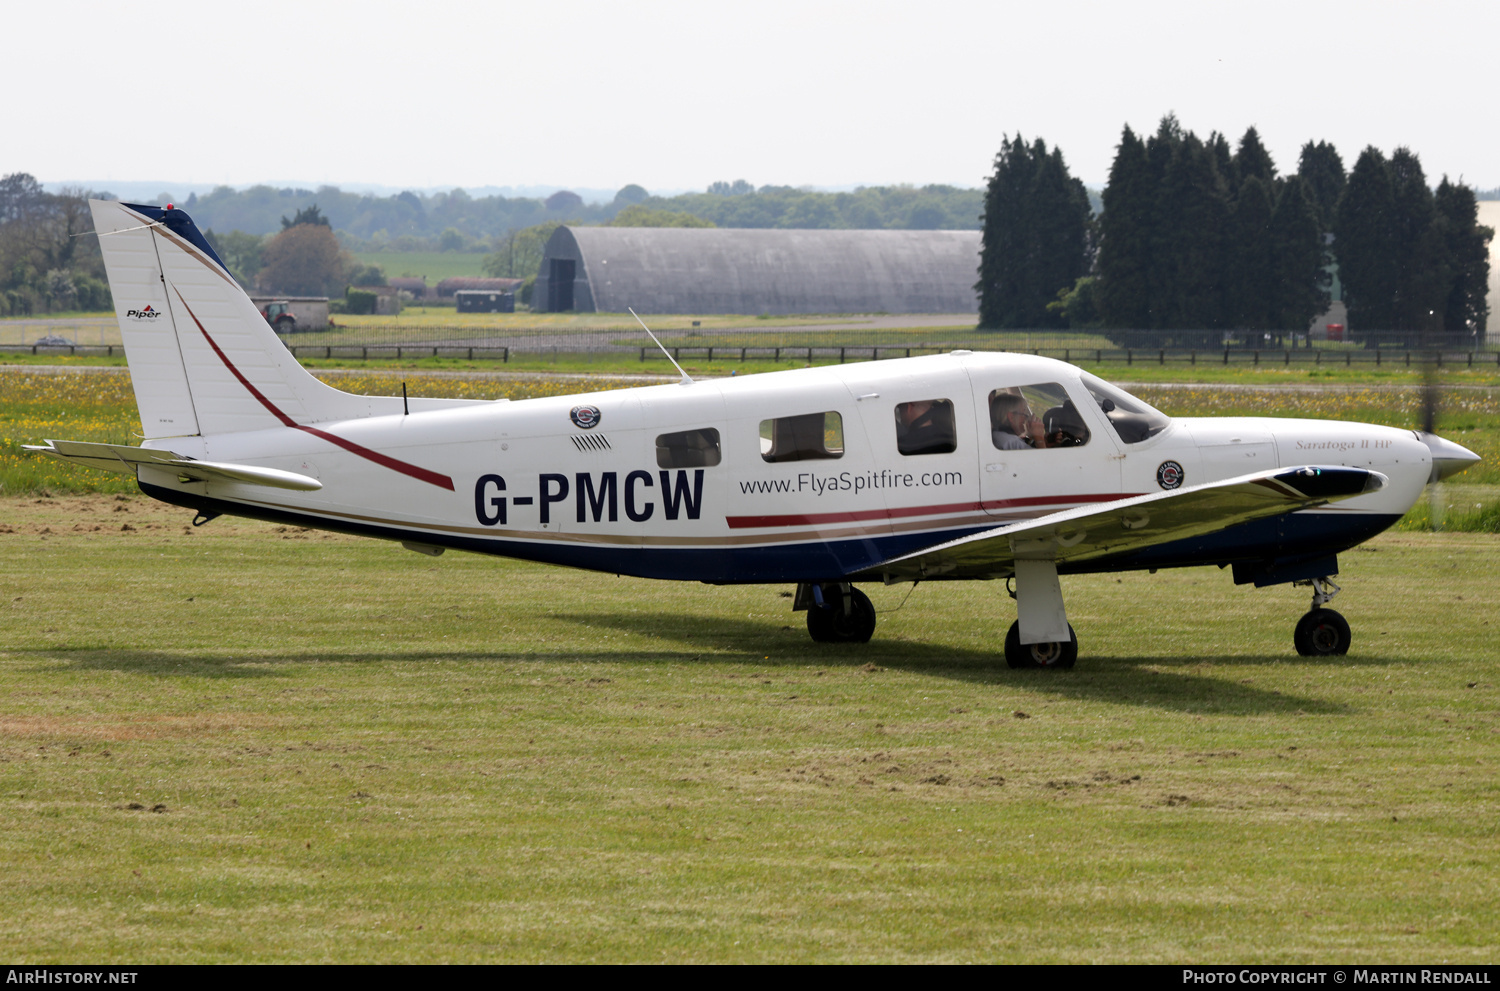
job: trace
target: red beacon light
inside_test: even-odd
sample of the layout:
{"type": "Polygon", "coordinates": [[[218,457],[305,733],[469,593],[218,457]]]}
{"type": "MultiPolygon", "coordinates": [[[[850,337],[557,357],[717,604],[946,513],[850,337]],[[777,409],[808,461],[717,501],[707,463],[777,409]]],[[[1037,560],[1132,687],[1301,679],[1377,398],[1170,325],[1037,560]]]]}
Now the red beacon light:
{"type": "Polygon", "coordinates": [[[166,205],[166,210],[171,210],[175,209],[174,204],[170,203],[166,205]]]}

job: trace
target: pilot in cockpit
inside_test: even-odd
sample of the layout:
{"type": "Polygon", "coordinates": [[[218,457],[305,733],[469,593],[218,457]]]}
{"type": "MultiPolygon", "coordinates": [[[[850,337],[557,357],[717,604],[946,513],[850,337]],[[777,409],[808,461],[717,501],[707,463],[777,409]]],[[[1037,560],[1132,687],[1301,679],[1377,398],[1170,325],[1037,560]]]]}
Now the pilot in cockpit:
{"type": "Polygon", "coordinates": [[[1002,450],[1016,450],[1047,447],[1044,423],[1034,416],[1026,399],[1018,393],[998,392],[991,398],[992,439],[996,448],[1002,450]]]}

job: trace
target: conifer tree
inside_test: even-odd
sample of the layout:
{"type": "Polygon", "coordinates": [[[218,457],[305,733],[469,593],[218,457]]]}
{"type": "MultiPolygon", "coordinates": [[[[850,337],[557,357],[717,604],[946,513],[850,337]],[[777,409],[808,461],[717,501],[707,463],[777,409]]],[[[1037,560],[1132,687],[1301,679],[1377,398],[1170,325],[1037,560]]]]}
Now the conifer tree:
{"type": "Polygon", "coordinates": [[[1100,275],[1097,291],[1100,315],[1106,327],[1145,328],[1152,326],[1151,297],[1148,276],[1152,247],[1152,223],[1156,210],[1156,185],[1153,181],[1145,145],[1127,124],[1123,131],[1103,195],[1098,263],[1100,275]]]}
{"type": "Polygon", "coordinates": [[[983,220],[980,275],[976,288],[980,297],[979,326],[986,328],[1016,328],[1057,326],[1059,315],[1046,309],[1061,290],[1070,289],[1087,268],[1090,206],[1082,182],[1071,177],[1059,148],[1049,152],[1041,138],[1029,146],[1018,136],[1003,140],[987,190],[983,220]]]}
{"type": "Polygon", "coordinates": [[[1488,312],[1487,293],[1489,274],[1489,245],[1494,236],[1493,228],[1478,224],[1478,210],[1474,189],[1462,184],[1452,184],[1445,175],[1435,194],[1435,205],[1441,220],[1448,263],[1451,277],[1445,302],[1443,330],[1480,337],[1486,333],[1488,312]]]}
{"type": "Polygon", "coordinates": [[[1388,330],[1394,327],[1394,304],[1398,265],[1396,254],[1395,208],[1390,170],[1387,161],[1378,149],[1370,145],[1361,153],[1349,175],[1336,214],[1334,247],[1351,327],[1358,330],[1388,330]]]}
{"type": "Polygon", "coordinates": [[[1342,160],[1333,145],[1321,141],[1316,144],[1310,141],[1302,147],[1297,175],[1306,183],[1306,192],[1315,210],[1322,230],[1326,232],[1334,229],[1337,209],[1346,181],[1342,160]]]}
{"type": "Polygon", "coordinates": [[[1256,128],[1251,125],[1241,138],[1233,161],[1238,182],[1242,184],[1251,177],[1259,178],[1269,195],[1276,176],[1275,165],[1269,153],[1262,144],[1256,128]]]}
{"type": "Polygon", "coordinates": [[[1268,330],[1276,327],[1275,305],[1277,270],[1272,231],[1272,194],[1260,176],[1253,172],[1244,179],[1235,205],[1230,240],[1231,269],[1226,290],[1228,309],[1225,322],[1231,327],[1250,330],[1268,330]]]}
{"type": "Polygon", "coordinates": [[[1298,176],[1278,182],[1279,190],[1271,220],[1271,253],[1273,261],[1274,287],[1270,307],[1272,328],[1290,331],[1302,331],[1329,305],[1328,279],[1324,267],[1323,239],[1316,211],[1306,192],[1306,183],[1298,176]]]}
{"type": "Polygon", "coordinates": [[[1228,142],[1222,133],[1213,131],[1207,143],[1213,154],[1216,167],[1228,190],[1231,198],[1237,197],[1244,176],[1239,172],[1228,142]]]}
{"type": "Polygon", "coordinates": [[[1450,280],[1443,233],[1437,223],[1437,211],[1417,155],[1406,147],[1395,148],[1389,163],[1392,190],[1396,272],[1392,307],[1393,329],[1434,332],[1440,329],[1444,321],[1443,309],[1450,280]]]}
{"type": "Polygon", "coordinates": [[[1174,155],[1161,192],[1165,207],[1163,214],[1166,221],[1162,241],[1170,246],[1167,293],[1157,306],[1166,309],[1165,329],[1211,329],[1225,326],[1226,231],[1230,210],[1226,186],[1218,172],[1212,150],[1189,131],[1174,155]]]}
{"type": "Polygon", "coordinates": [[[1150,241],[1146,264],[1146,276],[1149,304],[1149,321],[1141,329],[1165,329],[1174,325],[1178,284],[1178,245],[1175,237],[1179,226],[1179,205],[1169,189],[1169,175],[1173,172],[1184,138],[1183,132],[1174,114],[1168,114],[1161,119],[1157,132],[1146,143],[1149,174],[1153,189],[1153,211],[1148,227],[1150,241]]]}

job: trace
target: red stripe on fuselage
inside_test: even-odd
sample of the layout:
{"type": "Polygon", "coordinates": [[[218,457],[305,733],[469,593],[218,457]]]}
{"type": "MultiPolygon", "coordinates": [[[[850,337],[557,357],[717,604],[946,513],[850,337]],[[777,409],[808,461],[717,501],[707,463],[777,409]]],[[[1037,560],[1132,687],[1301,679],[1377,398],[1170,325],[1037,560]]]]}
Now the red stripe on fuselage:
{"type": "Polygon", "coordinates": [[[1088,503],[1107,502],[1133,497],[1130,493],[1032,497],[1009,499],[835,513],[762,516],[733,516],[725,518],[730,529],[788,526],[804,526],[946,514],[1053,505],[1067,506],[1088,503]]]}
{"type": "Polygon", "coordinates": [[[236,367],[213,339],[174,286],[174,290],[210,347],[225,366],[258,402],[285,426],[303,431],[332,443],[358,456],[387,468],[450,491],[456,490],[450,477],[401,461],[316,428],[296,423],[258,390],[236,367]]]}

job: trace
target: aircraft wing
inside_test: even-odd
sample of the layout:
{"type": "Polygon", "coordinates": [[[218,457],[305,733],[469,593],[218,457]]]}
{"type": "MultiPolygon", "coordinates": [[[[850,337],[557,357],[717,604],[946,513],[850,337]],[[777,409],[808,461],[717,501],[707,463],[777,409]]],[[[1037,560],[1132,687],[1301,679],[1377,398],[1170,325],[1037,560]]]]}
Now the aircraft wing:
{"type": "Polygon", "coordinates": [[[23,449],[85,466],[134,475],[141,464],[173,472],[185,481],[231,481],[301,491],[315,491],[323,487],[317,479],[282,470],[257,466],[196,460],[167,451],[120,445],[91,442],[48,440],[45,445],[28,445],[23,449]]]}
{"type": "Polygon", "coordinates": [[[887,561],[871,569],[895,579],[1002,577],[1011,574],[1016,560],[1086,561],[1215,532],[1240,523],[1318,506],[1376,491],[1387,483],[1387,477],[1377,472],[1348,467],[1308,466],[1265,471],[1205,484],[1054,513],[1023,523],[1001,526],[887,561]]]}

